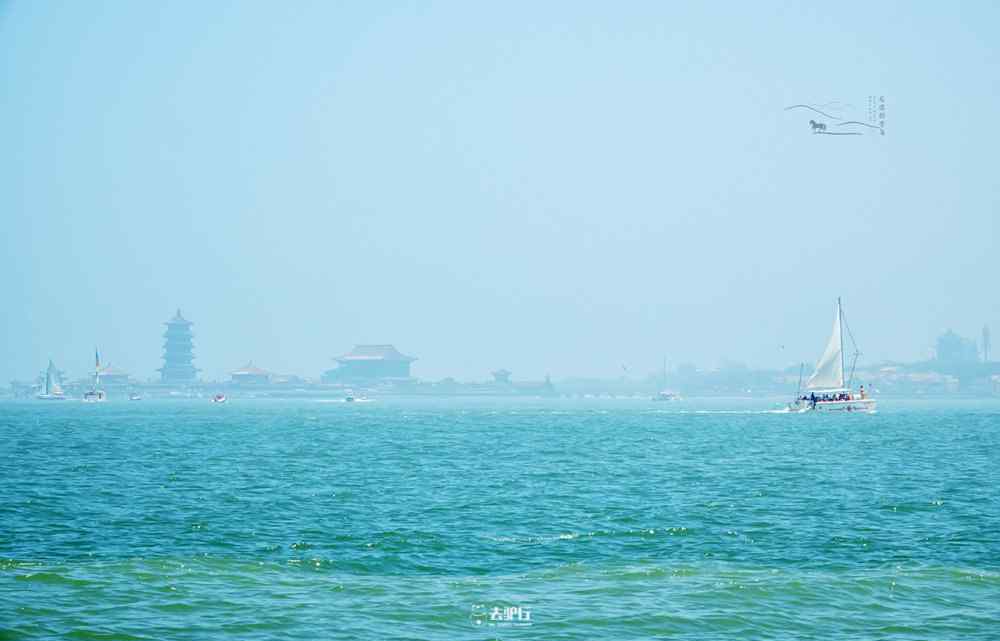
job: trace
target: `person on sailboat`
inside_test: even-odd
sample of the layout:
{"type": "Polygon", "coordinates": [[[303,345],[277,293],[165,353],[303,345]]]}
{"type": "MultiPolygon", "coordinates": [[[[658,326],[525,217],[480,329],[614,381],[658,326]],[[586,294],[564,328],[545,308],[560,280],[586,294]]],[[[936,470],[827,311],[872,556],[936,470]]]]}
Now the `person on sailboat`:
{"type": "Polygon", "coordinates": [[[866,393],[863,385],[861,385],[860,388],[860,397],[861,399],[865,399],[866,397],[866,393]]]}

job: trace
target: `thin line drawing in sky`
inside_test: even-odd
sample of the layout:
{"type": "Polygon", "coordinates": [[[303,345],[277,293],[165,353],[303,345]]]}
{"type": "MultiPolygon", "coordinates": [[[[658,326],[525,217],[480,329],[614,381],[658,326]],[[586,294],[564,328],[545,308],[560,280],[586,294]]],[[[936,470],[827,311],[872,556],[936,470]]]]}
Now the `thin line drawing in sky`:
{"type": "Polygon", "coordinates": [[[836,123],[837,126],[854,125],[858,125],[868,127],[874,129],[879,129],[879,127],[872,124],[859,121],[847,121],[840,123],[836,123]]]}
{"type": "Polygon", "coordinates": [[[810,105],[800,104],[787,107],[784,110],[786,111],[798,108],[804,108],[809,109],[826,117],[831,119],[838,120],[843,120],[840,118],[826,113],[817,108],[810,105]]]}
{"type": "Polygon", "coordinates": [[[832,111],[841,110],[847,110],[855,108],[851,103],[844,103],[838,100],[834,100],[817,106],[820,108],[827,109],[832,111]]]}
{"type": "MultiPolygon", "coordinates": [[[[800,109],[806,109],[814,112],[834,122],[832,124],[838,127],[846,127],[859,126],[877,130],[884,136],[884,96],[880,96],[877,110],[874,96],[868,96],[868,115],[870,123],[857,120],[846,120],[845,117],[834,115],[827,112],[844,111],[850,111],[854,109],[851,104],[835,100],[818,105],[806,104],[796,104],[785,107],[783,111],[790,111],[800,109]]],[[[864,135],[864,132],[850,131],[828,131],[828,123],[809,119],[812,134],[837,135],[852,135],[857,136],[864,135]]]]}

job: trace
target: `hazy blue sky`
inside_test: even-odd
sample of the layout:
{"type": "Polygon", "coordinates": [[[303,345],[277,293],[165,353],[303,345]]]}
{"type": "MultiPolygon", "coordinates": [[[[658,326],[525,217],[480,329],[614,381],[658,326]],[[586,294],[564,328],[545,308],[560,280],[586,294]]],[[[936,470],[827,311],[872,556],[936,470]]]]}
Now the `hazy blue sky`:
{"type": "Polygon", "coordinates": [[[162,324],[179,306],[195,324],[197,363],[211,379],[251,359],[269,369],[315,376],[356,342],[389,342],[420,359],[413,369],[419,377],[486,378],[491,367],[507,366],[519,379],[545,376],[646,374],[666,357],[713,367],[724,358],[767,367],[815,360],[823,349],[838,293],[867,360],[923,358],[937,334],[949,327],[972,337],[988,322],[1000,334],[998,145],[1000,11],[995,3],[598,3],[97,2],[22,1],[0,3],[0,205],[4,231],[0,259],[4,341],[0,380],[33,376],[51,358],[77,376],[88,371],[95,343],[106,359],[144,380],[160,365],[162,324]],[[843,101],[864,118],[867,95],[886,97],[886,136],[811,136],[806,111],[782,111],[789,104],[843,101]]]}

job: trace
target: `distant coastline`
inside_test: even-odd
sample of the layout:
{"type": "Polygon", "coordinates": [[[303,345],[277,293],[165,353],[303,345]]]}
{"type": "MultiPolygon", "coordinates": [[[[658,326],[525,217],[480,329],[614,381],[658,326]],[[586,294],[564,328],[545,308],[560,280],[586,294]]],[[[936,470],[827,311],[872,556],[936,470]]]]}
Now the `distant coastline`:
{"type": "MultiPolygon", "coordinates": [[[[649,397],[666,388],[687,396],[729,396],[746,397],[787,396],[796,390],[800,368],[792,367],[781,370],[753,369],[738,365],[712,369],[701,369],[688,365],[640,378],[573,378],[520,381],[511,380],[460,381],[450,377],[438,380],[424,380],[419,378],[355,380],[331,383],[319,377],[276,376],[251,382],[200,380],[179,384],[135,380],[127,376],[101,383],[111,399],[126,399],[134,393],[146,398],[177,399],[207,397],[221,392],[233,398],[341,398],[348,394],[360,394],[375,397],[649,397]]],[[[855,381],[882,396],[928,397],[981,397],[1000,396],[1000,362],[950,364],[929,361],[914,363],[883,363],[855,371],[855,381]]],[[[38,380],[13,381],[3,395],[9,398],[34,398],[41,384],[38,380]]],[[[63,386],[70,397],[80,397],[92,384],[90,377],[65,381],[63,386]]]]}

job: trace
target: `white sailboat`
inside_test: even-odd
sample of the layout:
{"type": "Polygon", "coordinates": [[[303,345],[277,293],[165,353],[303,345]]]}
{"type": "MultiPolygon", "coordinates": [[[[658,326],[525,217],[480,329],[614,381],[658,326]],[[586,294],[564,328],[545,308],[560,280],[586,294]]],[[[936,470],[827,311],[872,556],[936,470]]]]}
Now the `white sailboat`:
{"type": "Polygon", "coordinates": [[[852,390],[854,368],[860,354],[845,322],[841,301],[838,296],[836,314],[832,333],[826,347],[805,387],[805,392],[800,388],[795,401],[789,404],[789,410],[802,412],[811,411],[852,411],[872,413],[876,408],[876,401],[868,396],[863,385],[856,391],[852,390]],[[844,339],[845,329],[854,349],[850,373],[846,376],[846,353],[844,347],[844,339]]]}
{"type": "Polygon", "coordinates": [[[668,378],[667,373],[667,360],[665,356],[663,360],[662,377],[664,388],[653,396],[651,398],[652,401],[665,402],[682,400],[680,394],[666,387],[668,378]]]}
{"type": "Polygon", "coordinates": [[[66,397],[60,385],[58,371],[51,359],[50,359],[48,367],[46,371],[44,392],[37,395],[37,398],[41,400],[65,400],[66,397]]]}
{"type": "Polygon", "coordinates": [[[100,379],[100,372],[101,368],[99,354],[98,350],[95,347],[95,368],[93,384],[91,389],[83,394],[83,401],[89,403],[102,402],[106,401],[106,394],[103,390],[99,389],[100,379]]]}

